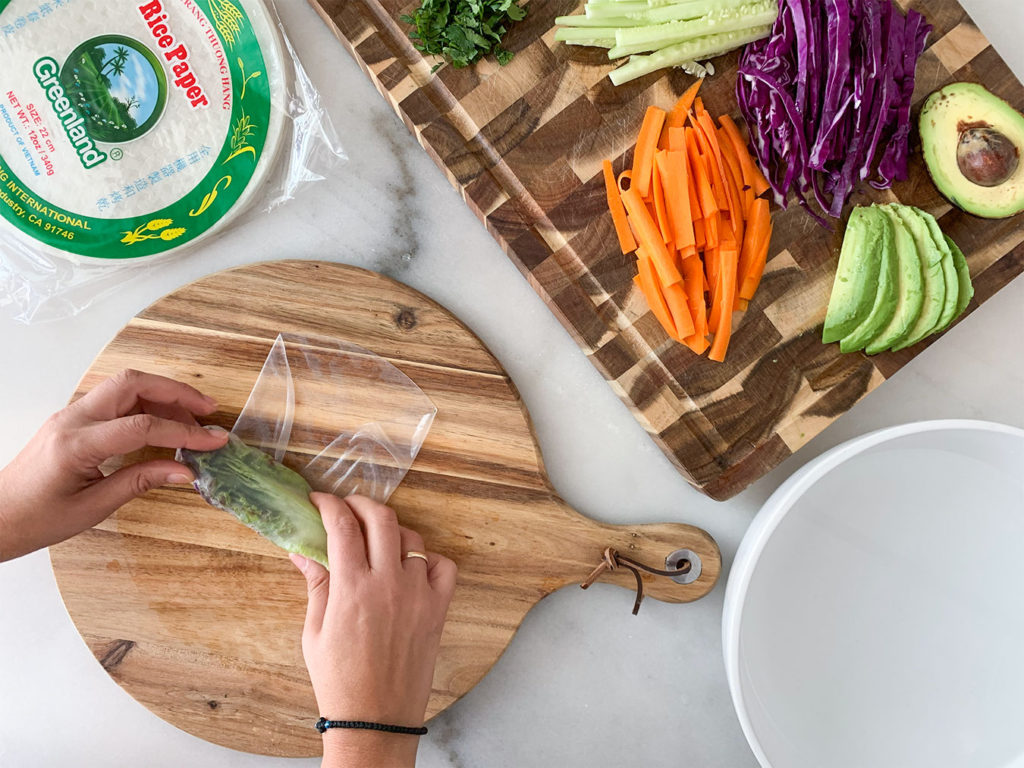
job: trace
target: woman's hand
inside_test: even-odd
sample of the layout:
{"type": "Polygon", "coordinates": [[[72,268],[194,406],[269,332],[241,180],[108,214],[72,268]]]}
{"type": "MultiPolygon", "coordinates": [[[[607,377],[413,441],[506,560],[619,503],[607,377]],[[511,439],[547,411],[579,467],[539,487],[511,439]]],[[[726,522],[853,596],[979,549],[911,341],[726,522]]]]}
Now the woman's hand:
{"type": "MultiPolygon", "coordinates": [[[[428,552],[428,560],[402,557],[409,551],[425,552],[421,536],[399,525],[392,509],[357,495],[344,501],[332,495],[316,493],[310,497],[321,513],[327,533],[330,572],[311,560],[292,554],[291,558],[307,579],[309,598],[303,637],[303,650],[321,715],[331,720],[358,720],[414,727],[423,723],[445,616],[455,588],[456,568],[451,560],[428,552]]],[[[329,729],[324,735],[324,766],[388,766],[414,766],[418,737],[362,730],[329,729]]]]}
{"type": "Polygon", "coordinates": [[[60,542],[97,524],[128,501],[166,483],[186,483],[194,480],[190,469],[172,460],[157,460],[130,465],[105,477],[98,467],[108,459],[148,446],[212,451],[225,445],[227,433],[207,431],[198,425],[194,416],[211,414],[217,404],[192,387],[160,376],[127,370],[99,384],[96,388],[50,418],[9,466],[0,471],[0,562],[60,542]]]}

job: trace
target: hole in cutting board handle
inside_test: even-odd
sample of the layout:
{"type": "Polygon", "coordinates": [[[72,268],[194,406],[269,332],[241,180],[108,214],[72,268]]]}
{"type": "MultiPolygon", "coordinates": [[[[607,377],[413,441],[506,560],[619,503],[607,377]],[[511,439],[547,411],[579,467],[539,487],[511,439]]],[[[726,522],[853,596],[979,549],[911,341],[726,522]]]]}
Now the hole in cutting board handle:
{"type": "Polygon", "coordinates": [[[680,570],[689,565],[689,570],[671,578],[677,583],[685,585],[695,582],[701,576],[702,566],[700,556],[691,550],[685,549],[679,549],[669,554],[665,560],[665,570],[680,570]]]}

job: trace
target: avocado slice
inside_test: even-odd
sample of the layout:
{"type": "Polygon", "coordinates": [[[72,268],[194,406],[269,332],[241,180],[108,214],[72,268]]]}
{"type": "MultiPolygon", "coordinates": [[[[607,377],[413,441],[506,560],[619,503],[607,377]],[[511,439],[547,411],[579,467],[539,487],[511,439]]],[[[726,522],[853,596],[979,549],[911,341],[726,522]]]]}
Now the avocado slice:
{"type": "Polygon", "coordinates": [[[950,324],[955,317],[959,291],[959,280],[952,252],[942,231],[934,217],[930,214],[917,208],[911,208],[925,223],[936,247],[941,251],[943,256],[942,261],[943,275],[946,288],[943,311],[932,333],[938,332],[950,324]]]}
{"type": "Polygon", "coordinates": [[[915,239],[907,227],[891,206],[883,206],[879,209],[888,217],[893,227],[896,260],[898,267],[897,303],[891,321],[865,346],[865,352],[870,355],[877,354],[889,348],[907,333],[921,314],[924,298],[922,267],[915,239]]]}
{"type": "Polygon", "coordinates": [[[923,220],[911,207],[895,204],[891,207],[906,226],[914,238],[921,263],[924,292],[922,310],[917,320],[903,336],[893,342],[891,349],[896,351],[915,344],[934,330],[945,307],[945,279],[942,266],[943,254],[933,242],[929,229],[923,220]]]}
{"type": "MultiPolygon", "coordinates": [[[[947,244],[951,251],[959,283],[959,292],[956,307],[953,318],[946,327],[961,315],[974,295],[974,290],[970,275],[969,267],[962,251],[952,239],[944,235],[947,244]]],[[[944,326],[939,330],[945,330],[944,326]]]]}
{"type": "Polygon", "coordinates": [[[891,321],[897,306],[899,281],[894,228],[889,217],[879,207],[873,206],[868,209],[868,214],[878,219],[881,227],[881,233],[879,241],[880,261],[877,289],[873,306],[869,315],[849,334],[840,341],[840,351],[846,353],[861,350],[891,321]]]}
{"type": "Polygon", "coordinates": [[[980,85],[969,83],[953,83],[932,94],[922,108],[919,125],[924,157],[930,174],[939,191],[955,205],[972,214],[987,218],[1006,218],[1024,211],[1024,163],[1020,160],[1024,145],[1024,115],[980,85]]]}
{"type": "Polygon", "coordinates": [[[829,343],[841,340],[852,332],[871,314],[877,293],[877,284],[881,263],[881,246],[882,226],[880,217],[871,214],[869,208],[859,207],[853,210],[845,234],[836,275],[829,303],[823,330],[823,343],[829,343]]]}

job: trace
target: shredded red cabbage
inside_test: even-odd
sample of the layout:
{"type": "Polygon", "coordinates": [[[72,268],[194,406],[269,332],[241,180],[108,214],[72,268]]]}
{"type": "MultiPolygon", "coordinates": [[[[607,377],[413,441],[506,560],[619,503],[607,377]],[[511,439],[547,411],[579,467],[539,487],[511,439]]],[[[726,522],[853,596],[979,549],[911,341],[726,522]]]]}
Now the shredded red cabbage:
{"type": "Polygon", "coordinates": [[[780,205],[786,207],[791,196],[825,227],[830,226],[826,217],[839,218],[850,195],[863,181],[880,190],[907,178],[908,168],[911,100],[914,89],[917,63],[932,29],[921,14],[911,9],[906,16],[889,0],[780,0],[780,13],[770,37],[747,46],[740,58],[737,98],[750,132],[752,147],[780,205]]]}

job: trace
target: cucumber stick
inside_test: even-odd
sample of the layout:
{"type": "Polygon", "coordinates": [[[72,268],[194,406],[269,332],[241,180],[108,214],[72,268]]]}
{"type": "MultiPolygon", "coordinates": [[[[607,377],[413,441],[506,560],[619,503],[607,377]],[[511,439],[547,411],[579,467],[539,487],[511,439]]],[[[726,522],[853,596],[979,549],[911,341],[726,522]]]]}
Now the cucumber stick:
{"type": "Polygon", "coordinates": [[[593,19],[581,14],[557,17],[555,23],[557,27],[585,28],[606,27],[619,28],[644,25],[644,21],[622,16],[593,19]]]}
{"type": "Polygon", "coordinates": [[[615,39],[592,39],[588,38],[575,40],[571,39],[562,41],[569,45],[595,47],[599,47],[609,49],[615,46],[615,39]]]}
{"type": "Polygon", "coordinates": [[[585,16],[590,19],[598,19],[635,15],[642,17],[651,9],[646,0],[632,0],[623,2],[596,2],[588,3],[585,8],[585,16]]]}
{"type": "Polygon", "coordinates": [[[581,41],[596,40],[609,40],[614,46],[616,39],[616,27],[582,27],[578,28],[568,27],[556,29],[555,36],[555,40],[568,43],[576,43],[581,41]]]}
{"type": "Polygon", "coordinates": [[[609,54],[611,59],[635,54],[654,51],[711,34],[721,34],[741,31],[754,27],[773,24],[778,14],[777,0],[762,0],[740,8],[723,8],[712,12],[705,18],[646,26],[619,28],[614,35],[617,45],[609,54]]]}
{"type": "Polygon", "coordinates": [[[593,0],[586,4],[584,18],[596,20],[618,17],[626,17],[641,25],[658,24],[674,21],[703,19],[718,10],[737,9],[749,4],[753,0],[692,0],[676,3],[657,3],[650,0],[593,0]]]}
{"type": "MultiPolygon", "coordinates": [[[[666,23],[674,21],[701,19],[705,18],[716,11],[730,9],[742,9],[750,4],[752,0],[695,0],[694,2],[659,5],[654,5],[644,14],[644,18],[650,23],[666,23]]],[[[776,13],[778,8],[776,3],[776,13]]]]}
{"type": "Polygon", "coordinates": [[[680,66],[686,63],[716,57],[734,49],[765,37],[771,32],[772,24],[740,31],[702,37],[667,47],[646,56],[632,56],[628,62],[610,73],[609,77],[613,84],[617,86],[664,68],[680,66]]]}
{"type": "Polygon", "coordinates": [[[608,75],[614,84],[618,85],[666,67],[681,67],[694,74],[704,74],[706,70],[698,63],[769,35],[779,11],[777,0],[591,0],[585,4],[584,14],[557,17],[555,39],[573,45],[591,45],[609,48],[609,59],[631,57],[629,61],[608,75]]]}

